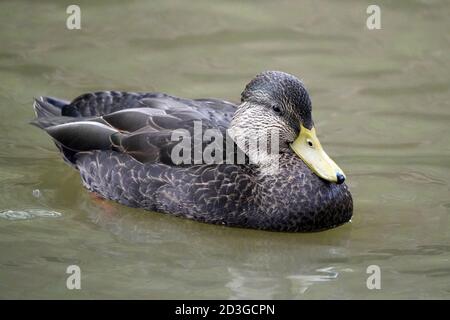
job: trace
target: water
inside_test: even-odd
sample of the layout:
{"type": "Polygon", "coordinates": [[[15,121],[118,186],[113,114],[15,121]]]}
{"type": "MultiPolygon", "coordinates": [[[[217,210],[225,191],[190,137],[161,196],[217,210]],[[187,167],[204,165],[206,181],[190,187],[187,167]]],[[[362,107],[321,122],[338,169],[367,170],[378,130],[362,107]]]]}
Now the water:
{"type": "Polygon", "coordinates": [[[329,298],[450,298],[450,203],[449,190],[450,144],[450,69],[448,55],[450,48],[450,5],[444,1],[378,1],[382,11],[382,30],[370,31],[365,27],[367,1],[306,1],[301,4],[262,2],[227,2],[211,6],[209,0],[190,3],[99,1],[77,1],[82,11],[82,31],[69,31],[65,27],[67,1],[0,1],[0,212],[0,298],[275,298],[298,299],[329,298]],[[236,101],[245,84],[257,73],[269,69],[280,69],[303,78],[312,96],[315,122],[323,145],[346,173],[355,203],[353,223],[329,231],[310,234],[285,234],[219,227],[124,207],[107,201],[96,201],[82,188],[78,174],[63,163],[47,135],[26,123],[33,118],[32,98],[43,94],[72,99],[80,93],[96,90],[162,91],[185,97],[217,97],[236,101]],[[82,290],[66,290],[66,267],[79,264],[82,274],[82,290]],[[378,265],[381,269],[381,290],[367,290],[368,265],[378,265]]]}

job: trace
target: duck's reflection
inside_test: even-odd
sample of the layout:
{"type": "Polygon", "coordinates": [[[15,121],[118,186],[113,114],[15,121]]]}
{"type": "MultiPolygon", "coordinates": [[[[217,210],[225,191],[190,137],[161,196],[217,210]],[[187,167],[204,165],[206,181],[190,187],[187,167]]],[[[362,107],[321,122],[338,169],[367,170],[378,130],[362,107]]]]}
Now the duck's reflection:
{"type": "Polygon", "coordinates": [[[233,299],[259,298],[263,299],[290,298],[300,298],[313,285],[327,281],[337,281],[340,273],[325,262],[330,256],[340,257],[345,255],[351,228],[343,228],[339,231],[332,231],[310,234],[298,234],[278,233],[214,226],[137,209],[129,209],[109,201],[95,199],[87,195],[81,195],[82,205],[91,222],[118,238],[122,242],[145,247],[146,253],[152,255],[154,264],[151,268],[166,268],[167,275],[176,279],[184,286],[180,291],[201,287],[210,288],[204,292],[210,292],[233,299]]]}

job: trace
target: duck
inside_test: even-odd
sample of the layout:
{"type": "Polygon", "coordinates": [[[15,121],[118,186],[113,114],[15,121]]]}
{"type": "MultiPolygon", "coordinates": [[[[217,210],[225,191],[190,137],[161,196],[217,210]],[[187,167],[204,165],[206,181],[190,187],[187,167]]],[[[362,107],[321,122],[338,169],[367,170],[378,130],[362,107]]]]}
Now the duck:
{"type": "Polygon", "coordinates": [[[212,98],[188,99],[157,92],[135,92],[103,91],[83,94],[71,101],[45,96],[35,98],[33,106],[37,117],[30,122],[50,135],[64,161],[79,172],[83,187],[101,197],[128,206],[218,225],[282,232],[309,232],[327,230],[349,222],[353,213],[353,201],[342,170],[325,152],[317,136],[312,115],[312,103],[304,82],[295,76],[281,71],[266,71],[257,75],[244,87],[239,104],[212,98]],[[202,151],[211,150],[208,158],[202,151]]]}

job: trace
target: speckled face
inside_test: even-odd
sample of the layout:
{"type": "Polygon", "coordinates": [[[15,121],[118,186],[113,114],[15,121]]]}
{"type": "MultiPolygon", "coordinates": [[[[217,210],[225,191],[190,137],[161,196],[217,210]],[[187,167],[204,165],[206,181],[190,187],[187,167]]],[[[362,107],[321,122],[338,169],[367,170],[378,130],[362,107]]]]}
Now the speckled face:
{"type": "Polygon", "coordinates": [[[279,147],[280,153],[286,152],[290,152],[290,144],[295,140],[299,133],[301,124],[307,128],[313,128],[313,123],[311,112],[311,103],[308,92],[301,81],[297,78],[287,73],[276,71],[267,71],[256,76],[245,88],[241,95],[241,104],[235,114],[230,128],[237,128],[246,136],[254,136],[260,134],[261,130],[264,131],[277,130],[279,137],[279,147]]]}

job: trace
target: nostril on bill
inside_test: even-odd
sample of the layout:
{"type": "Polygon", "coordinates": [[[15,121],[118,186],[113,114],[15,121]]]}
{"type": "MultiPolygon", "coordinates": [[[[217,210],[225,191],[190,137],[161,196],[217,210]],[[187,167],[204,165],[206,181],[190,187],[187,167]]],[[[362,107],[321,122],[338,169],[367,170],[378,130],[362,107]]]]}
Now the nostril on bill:
{"type": "Polygon", "coordinates": [[[337,180],[337,184],[342,184],[345,180],[345,176],[343,174],[339,173],[336,174],[337,180]]]}

